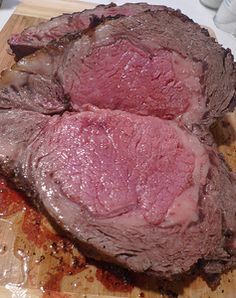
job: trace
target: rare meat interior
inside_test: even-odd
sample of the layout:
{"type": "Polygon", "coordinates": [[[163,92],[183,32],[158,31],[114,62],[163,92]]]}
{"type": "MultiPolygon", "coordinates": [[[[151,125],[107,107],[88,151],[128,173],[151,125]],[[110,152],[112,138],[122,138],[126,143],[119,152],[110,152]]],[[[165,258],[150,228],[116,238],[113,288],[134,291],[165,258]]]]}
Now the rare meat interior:
{"type": "MultiPolygon", "coordinates": [[[[83,59],[83,63],[72,53],[68,55],[63,68],[63,77],[62,79],[65,93],[70,94],[72,107],[76,110],[81,110],[85,104],[89,103],[101,108],[118,109],[142,115],[151,115],[166,119],[174,119],[183,114],[195,110],[194,118],[200,118],[202,111],[197,111],[196,107],[204,106],[204,97],[202,94],[202,87],[200,83],[200,78],[202,74],[202,67],[200,63],[194,62],[181,56],[175,52],[167,50],[155,50],[152,54],[126,40],[122,39],[111,45],[96,48],[88,55],[83,59]],[[83,74],[79,78],[77,74],[83,74]]],[[[79,46],[78,55],[82,56],[83,47],[79,46]]]]}
{"type": "Polygon", "coordinates": [[[134,115],[120,112],[103,111],[83,112],[79,114],[66,114],[62,117],[52,118],[47,125],[33,142],[27,146],[24,158],[32,162],[26,166],[30,169],[30,175],[34,177],[34,182],[38,188],[45,191],[45,196],[50,196],[51,192],[62,192],[67,199],[79,204],[97,218],[109,218],[129,213],[138,224],[161,224],[164,220],[164,224],[189,223],[198,219],[198,209],[199,189],[204,186],[209,165],[208,153],[196,138],[181,130],[172,123],[152,117],[138,117],[134,115]],[[181,205],[186,207],[186,215],[183,208],[176,208],[181,205]]]}

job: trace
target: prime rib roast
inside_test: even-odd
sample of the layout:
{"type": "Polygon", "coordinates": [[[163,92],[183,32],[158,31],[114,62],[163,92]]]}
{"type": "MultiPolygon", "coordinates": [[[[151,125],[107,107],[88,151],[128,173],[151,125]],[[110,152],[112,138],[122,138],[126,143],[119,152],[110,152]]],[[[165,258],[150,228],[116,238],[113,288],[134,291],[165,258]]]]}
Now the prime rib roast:
{"type": "Polygon", "coordinates": [[[1,111],[1,135],[0,160],[2,173],[12,181],[16,187],[24,192],[32,199],[43,204],[47,211],[60,225],[77,239],[89,247],[93,246],[93,254],[103,254],[103,259],[115,262],[135,271],[151,273],[165,278],[188,271],[199,259],[206,259],[207,272],[217,272],[231,264],[230,249],[233,249],[234,233],[236,226],[235,216],[236,208],[234,181],[224,164],[211,147],[204,146],[195,135],[181,128],[174,122],[150,116],[144,117],[122,111],[98,110],[70,113],[66,112],[62,115],[47,116],[34,112],[17,110],[1,111]]]}
{"type": "Polygon", "coordinates": [[[18,108],[31,110],[46,114],[58,113],[67,110],[81,111],[89,104],[102,108],[119,109],[142,115],[151,115],[166,119],[177,119],[189,126],[202,123],[210,124],[217,117],[221,116],[229,106],[233,106],[235,101],[235,81],[236,75],[231,52],[225,50],[201,28],[179,12],[165,8],[152,11],[142,12],[136,15],[105,20],[99,25],[89,29],[84,34],[65,36],[60,42],[56,42],[22,59],[9,70],[5,71],[0,79],[0,108],[18,108]]]}
{"type": "Polygon", "coordinates": [[[235,177],[217,151],[209,131],[209,125],[235,106],[236,70],[230,50],[225,50],[203,29],[178,11],[161,6],[150,6],[146,4],[127,4],[123,6],[100,6],[92,10],[56,18],[26,30],[10,39],[14,51],[18,45],[24,55],[28,52],[23,50],[28,46],[31,52],[39,48],[34,54],[22,58],[11,69],[3,71],[0,82],[0,172],[18,189],[23,192],[38,206],[44,209],[52,219],[72,237],[78,240],[83,250],[90,256],[119,264],[131,270],[170,279],[182,273],[191,272],[197,265],[207,273],[214,274],[235,267],[236,231],[236,192],[235,177]]]}

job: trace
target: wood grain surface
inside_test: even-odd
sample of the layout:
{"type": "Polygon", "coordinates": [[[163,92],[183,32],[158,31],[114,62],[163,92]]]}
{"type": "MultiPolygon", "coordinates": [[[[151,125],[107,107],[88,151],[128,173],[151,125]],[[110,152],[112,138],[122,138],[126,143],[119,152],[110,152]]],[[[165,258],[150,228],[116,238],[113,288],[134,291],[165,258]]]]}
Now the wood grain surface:
{"type": "Polygon", "coordinates": [[[48,18],[54,17],[60,14],[64,13],[68,13],[72,12],[81,11],[85,9],[89,9],[93,8],[97,5],[96,4],[75,0],[42,0],[38,1],[32,0],[22,0],[21,3],[16,9],[15,13],[19,15],[30,16],[47,19],[48,18]]]}
{"type": "MultiPolygon", "coordinates": [[[[122,297],[139,298],[137,297],[154,298],[169,297],[160,291],[162,287],[162,283],[154,279],[139,277],[135,280],[132,288],[126,291],[122,288],[112,289],[100,281],[97,275],[98,271],[97,267],[91,264],[87,264],[81,272],[63,277],[58,288],[52,283],[48,287],[46,292],[43,292],[45,276],[53,277],[54,272],[50,271],[55,265],[55,261],[50,254],[44,251],[36,245],[22,233],[22,226],[24,222],[25,209],[7,218],[0,217],[0,297],[5,298],[12,297],[16,298],[47,297],[57,298],[80,297],[89,298],[102,297],[107,298],[122,297]],[[31,261],[27,258],[27,254],[22,256],[21,246],[36,261],[31,261]],[[1,248],[4,244],[7,248],[7,252],[1,255],[1,248]],[[44,260],[38,263],[36,257],[40,259],[44,252],[44,260]],[[26,271],[28,275],[24,275],[24,265],[28,266],[26,271]]],[[[24,0],[3,29],[0,34],[0,71],[14,63],[13,57],[7,53],[8,46],[6,42],[10,34],[22,31],[25,27],[39,23],[44,18],[48,18],[63,12],[67,12],[78,11],[85,8],[90,8],[93,6],[77,1],[42,1],[24,0]]],[[[222,275],[220,285],[213,291],[208,287],[206,282],[199,277],[183,282],[178,282],[169,286],[170,292],[179,293],[179,298],[232,298],[236,297],[236,271],[222,275]]],[[[225,156],[226,160],[231,167],[236,171],[236,115],[232,113],[227,115],[215,125],[213,129],[219,149],[225,156]]],[[[54,234],[53,229],[44,216],[40,223],[40,230],[45,226],[54,234]]],[[[76,247],[73,247],[73,253],[80,255],[76,247]]],[[[63,258],[71,258],[64,251],[63,258]]],[[[54,282],[56,284],[58,275],[55,275],[54,282]]]]}

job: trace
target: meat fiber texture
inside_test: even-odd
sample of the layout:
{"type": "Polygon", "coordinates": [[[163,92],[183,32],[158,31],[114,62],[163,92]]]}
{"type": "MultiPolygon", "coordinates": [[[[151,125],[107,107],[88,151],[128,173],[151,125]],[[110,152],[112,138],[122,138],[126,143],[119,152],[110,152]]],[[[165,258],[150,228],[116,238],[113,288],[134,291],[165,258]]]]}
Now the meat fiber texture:
{"type": "Polygon", "coordinates": [[[99,25],[89,29],[84,34],[66,36],[57,42],[22,59],[9,70],[5,71],[0,79],[0,108],[20,108],[35,111],[46,114],[58,113],[67,110],[82,111],[89,104],[102,108],[107,108],[123,110],[142,115],[151,115],[166,119],[176,119],[190,128],[196,125],[203,124],[210,125],[213,121],[235,105],[235,80],[236,74],[232,56],[230,50],[225,50],[199,26],[177,11],[161,7],[153,11],[142,12],[136,15],[105,20],[99,25]]]}
{"type": "Polygon", "coordinates": [[[47,211],[60,225],[77,239],[93,249],[93,254],[102,254],[103,259],[115,262],[135,271],[144,272],[167,278],[189,271],[198,261],[206,259],[207,271],[217,273],[231,265],[234,261],[232,254],[235,228],[235,217],[236,205],[233,179],[223,163],[212,148],[202,145],[197,137],[182,129],[174,122],[149,116],[144,117],[120,111],[100,110],[49,116],[27,111],[1,111],[1,138],[0,157],[2,173],[13,181],[16,187],[26,193],[30,198],[42,203],[47,211]]]}
{"type": "Polygon", "coordinates": [[[12,69],[3,72],[0,83],[0,172],[39,206],[73,238],[77,239],[86,253],[90,256],[119,264],[131,270],[170,279],[199,267],[207,273],[215,274],[234,267],[236,263],[235,252],[236,217],[235,178],[216,151],[215,145],[210,146],[206,139],[208,125],[234,105],[235,87],[235,70],[231,53],[223,49],[197,25],[177,11],[163,7],[152,10],[135,14],[100,20],[83,33],[67,36],[56,42],[19,61],[12,69]]]}

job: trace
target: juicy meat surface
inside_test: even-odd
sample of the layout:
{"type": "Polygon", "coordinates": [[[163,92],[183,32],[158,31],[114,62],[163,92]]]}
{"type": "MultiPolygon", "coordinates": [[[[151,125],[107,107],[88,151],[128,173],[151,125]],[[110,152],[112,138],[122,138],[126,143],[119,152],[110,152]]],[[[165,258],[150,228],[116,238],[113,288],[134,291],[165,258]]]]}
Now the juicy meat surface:
{"type": "Polygon", "coordinates": [[[188,271],[200,259],[204,262],[204,257],[209,270],[218,272],[214,264],[221,259],[225,266],[233,260],[227,249],[233,240],[232,236],[235,231],[235,218],[236,204],[234,198],[233,179],[212,149],[201,144],[196,137],[181,129],[173,122],[152,117],[144,117],[120,111],[99,110],[76,113],[66,113],[61,116],[45,116],[32,112],[12,110],[0,112],[0,144],[0,157],[1,171],[32,199],[43,204],[47,211],[59,224],[87,247],[89,252],[101,254],[106,261],[111,260],[136,271],[142,271],[162,277],[168,277],[188,271]],[[228,244],[225,239],[226,232],[232,238],[227,238],[228,244]],[[227,186],[227,192],[223,191],[223,186],[227,186]]]}
{"type": "Polygon", "coordinates": [[[125,110],[136,114],[157,116],[166,119],[176,119],[191,127],[195,124],[210,124],[217,117],[221,116],[230,106],[234,106],[235,90],[235,70],[231,53],[224,50],[197,25],[179,12],[166,9],[144,12],[137,15],[110,20],[104,22],[75,39],[65,38],[58,44],[52,45],[32,55],[22,59],[10,70],[4,72],[0,81],[0,108],[20,108],[33,110],[48,114],[57,113],[68,109],[83,110],[87,104],[93,104],[100,108],[107,108],[125,110]]]}
{"type": "Polygon", "coordinates": [[[85,10],[81,12],[77,12],[72,14],[64,14],[54,18],[48,21],[43,22],[38,25],[26,28],[23,32],[11,36],[8,42],[12,50],[17,57],[20,58],[26,55],[31,54],[37,50],[45,46],[52,41],[57,40],[64,35],[77,32],[81,32],[89,27],[94,17],[105,17],[110,16],[123,15],[128,16],[137,14],[142,11],[149,10],[163,9],[163,6],[153,5],[149,5],[145,3],[141,3],[137,4],[127,3],[121,6],[117,6],[113,3],[107,5],[100,5],[93,9],[85,10]]]}
{"type": "MultiPolygon", "coordinates": [[[[153,51],[152,56],[147,52],[127,41],[122,40],[103,47],[95,48],[89,57],[84,60],[84,63],[78,63],[77,56],[72,52],[68,54],[63,70],[62,80],[65,94],[70,94],[71,104],[74,110],[81,110],[83,106],[88,103],[102,108],[119,109],[142,115],[157,115],[162,118],[167,119],[174,119],[179,116],[190,110],[195,106],[199,106],[202,99],[202,88],[199,77],[202,75],[202,69],[200,63],[193,63],[189,60],[182,57],[176,53],[165,50],[159,50],[153,51]],[[83,74],[78,81],[77,74],[83,74]],[[103,70],[106,65],[106,71],[103,70]]],[[[195,111],[194,117],[198,117],[199,111],[195,111]]],[[[80,49],[83,41],[80,42],[80,49]]]]}
{"type": "Polygon", "coordinates": [[[200,180],[204,181],[207,170],[208,160],[206,154],[198,144],[192,140],[195,150],[201,151],[194,154],[193,149],[187,147],[181,142],[180,131],[172,127],[171,123],[166,123],[156,118],[138,118],[132,115],[107,112],[95,113],[86,112],[79,115],[59,118],[42,131],[39,138],[28,148],[32,161],[40,170],[35,179],[40,185],[43,177],[53,177],[53,182],[60,186],[64,195],[74,202],[83,205],[96,217],[109,217],[121,215],[133,210],[139,211],[146,221],[156,224],[162,221],[173,201],[181,196],[181,200],[185,200],[185,190],[188,195],[190,188],[192,193],[189,205],[194,209],[197,203],[200,180]],[[47,151],[54,153],[49,155],[43,156],[47,151]],[[196,159],[198,164],[195,170],[196,159]]]}

